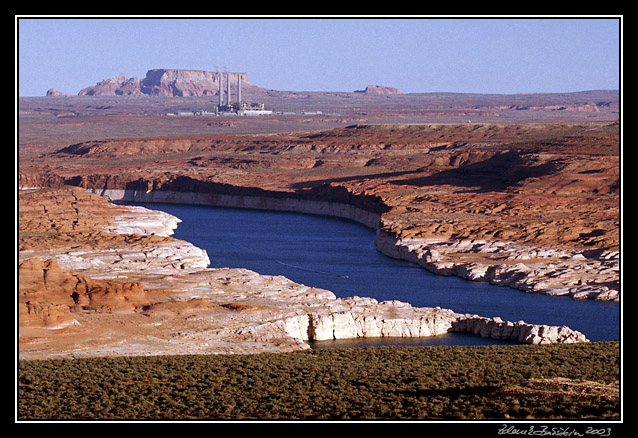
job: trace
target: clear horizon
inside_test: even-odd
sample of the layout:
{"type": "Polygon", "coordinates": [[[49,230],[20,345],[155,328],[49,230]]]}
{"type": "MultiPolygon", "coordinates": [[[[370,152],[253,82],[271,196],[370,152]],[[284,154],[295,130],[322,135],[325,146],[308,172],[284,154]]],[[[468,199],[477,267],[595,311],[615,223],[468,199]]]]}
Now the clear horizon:
{"type": "Polygon", "coordinates": [[[404,93],[423,93],[442,92],[491,94],[552,93],[619,89],[621,82],[622,29],[620,17],[580,18],[437,18],[376,18],[305,18],[263,18],[97,17],[77,18],[16,16],[16,89],[19,96],[44,96],[49,88],[74,96],[82,89],[122,73],[127,77],[144,78],[148,70],[159,68],[214,71],[223,70],[247,73],[249,81],[260,87],[288,91],[352,92],[373,85],[392,87],[404,93]]]}

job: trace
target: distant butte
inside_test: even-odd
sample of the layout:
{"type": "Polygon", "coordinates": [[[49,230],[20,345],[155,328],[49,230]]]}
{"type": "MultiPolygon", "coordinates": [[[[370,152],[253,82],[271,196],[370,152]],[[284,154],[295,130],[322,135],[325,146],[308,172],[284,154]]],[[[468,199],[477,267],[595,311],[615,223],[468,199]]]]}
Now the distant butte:
{"type": "MultiPolygon", "coordinates": [[[[165,69],[152,69],[147,71],[146,77],[141,80],[136,77],[128,78],[122,73],[115,77],[103,80],[93,86],[82,89],[77,95],[98,96],[170,96],[209,96],[216,95],[219,90],[221,72],[214,72],[199,70],[165,69]]],[[[238,73],[223,73],[230,75],[231,87],[235,87],[239,78],[242,83],[242,87],[251,88],[258,88],[248,81],[246,73],[238,73]]]]}
{"type": "Polygon", "coordinates": [[[395,88],[376,85],[369,85],[363,90],[355,90],[356,93],[373,94],[403,94],[402,92],[395,88]]]}
{"type": "Polygon", "coordinates": [[[47,91],[46,96],[68,96],[67,94],[53,89],[54,88],[52,88],[47,91]]]}

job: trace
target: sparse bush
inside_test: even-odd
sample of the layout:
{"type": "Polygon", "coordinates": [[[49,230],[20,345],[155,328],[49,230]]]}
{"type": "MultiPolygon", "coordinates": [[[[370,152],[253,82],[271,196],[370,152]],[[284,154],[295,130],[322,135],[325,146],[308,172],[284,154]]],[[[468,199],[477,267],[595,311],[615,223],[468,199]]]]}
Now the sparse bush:
{"type": "Polygon", "coordinates": [[[83,420],[102,419],[384,419],[618,419],[620,410],[618,397],[578,397],[567,392],[551,397],[540,394],[522,394],[512,390],[524,379],[563,377],[617,385],[619,378],[619,342],[597,342],[581,344],[536,346],[412,347],[385,347],[336,350],[313,350],[291,353],[265,353],[253,355],[207,355],[20,361],[18,373],[18,420],[60,419],[83,420]]]}

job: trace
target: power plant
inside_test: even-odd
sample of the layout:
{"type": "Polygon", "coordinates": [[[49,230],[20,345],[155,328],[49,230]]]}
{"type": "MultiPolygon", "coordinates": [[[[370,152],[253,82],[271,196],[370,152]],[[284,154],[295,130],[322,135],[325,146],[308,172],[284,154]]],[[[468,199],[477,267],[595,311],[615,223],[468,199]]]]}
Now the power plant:
{"type": "Polygon", "coordinates": [[[237,75],[237,102],[231,102],[230,73],[226,73],[226,84],[227,88],[226,101],[224,104],[223,79],[224,75],[220,72],[219,77],[219,88],[218,92],[219,102],[216,111],[216,115],[234,114],[243,116],[250,115],[265,115],[272,114],[273,111],[265,110],[263,103],[255,102],[242,102],[241,97],[241,75],[237,75]]]}

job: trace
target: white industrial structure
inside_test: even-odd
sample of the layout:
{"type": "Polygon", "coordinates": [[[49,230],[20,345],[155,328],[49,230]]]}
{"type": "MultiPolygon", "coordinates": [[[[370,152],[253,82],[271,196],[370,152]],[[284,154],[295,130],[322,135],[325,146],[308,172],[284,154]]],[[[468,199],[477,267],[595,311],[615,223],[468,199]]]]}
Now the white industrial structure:
{"type": "Polygon", "coordinates": [[[263,103],[253,102],[241,102],[241,75],[237,75],[237,102],[231,102],[230,81],[230,73],[227,73],[227,90],[226,103],[224,103],[223,80],[223,74],[221,72],[219,78],[219,102],[217,108],[217,115],[234,114],[243,116],[252,115],[269,115],[273,112],[269,110],[265,110],[263,103]]]}

